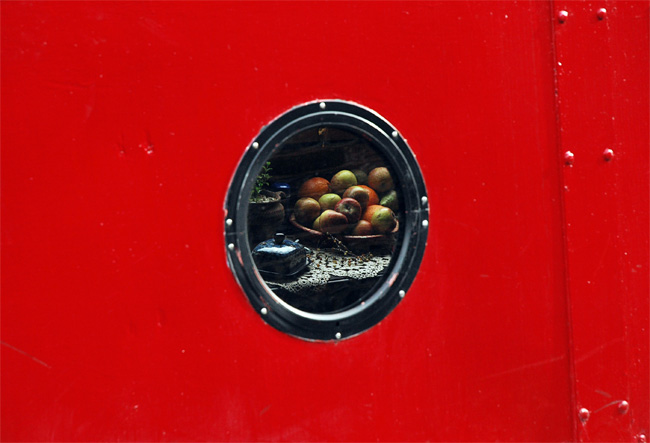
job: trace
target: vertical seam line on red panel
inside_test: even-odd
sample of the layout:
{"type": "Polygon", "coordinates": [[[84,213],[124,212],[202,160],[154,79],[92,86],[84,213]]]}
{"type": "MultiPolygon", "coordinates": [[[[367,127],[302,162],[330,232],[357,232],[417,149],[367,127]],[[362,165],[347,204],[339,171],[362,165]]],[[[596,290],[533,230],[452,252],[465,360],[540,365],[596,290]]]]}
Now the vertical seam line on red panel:
{"type": "MultiPolygon", "coordinates": [[[[610,100],[609,107],[612,119],[609,120],[610,129],[612,137],[609,141],[611,147],[617,152],[619,147],[618,138],[618,131],[615,129],[619,121],[613,120],[616,113],[616,108],[614,104],[614,97],[616,97],[617,83],[617,70],[612,58],[612,51],[613,45],[611,28],[612,24],[613,14],[616,8],[613,2],[605,2],[610,15],[605,21],[605,31],[607,34],[607,58],[610,69],[609,68],[611,81],[608,85],[610,92],[609,96],[610,100]]],[[[618,197],[619,191],[619,174],[618,161],[612,165],[612,191],[616,207],[614,221],[617,234],[623,231],[620,214],[622,214],[621,204],[618,197]]],[[[625,321],[627,313],[631,311],[629,304],[629,297],[622,297],[623,303],[623,330],[624,336],[623,351],[627,369],[631,360],[630,355],[635,353],[630,349],[629,332],[629,323],[625,321]]],[[[623,277],[622,270],[624,265],[623,259],[620,255],[617,261],[617,270],[622,289],[626,295],[629,293],[629,279],[623,277]]],[[[629,399],[632,393],[630,383],[630,376],[625,376],[625,394],[624,398],[629,399]]],[[[618,239],[623,251],[627,250],[628,238],[624,236],[618,239]]],[[[632,425],[636,412],[635,408],[630,415],[631,424],[628,429],[631,434],[633,434],[632,425]]]]}
{"type": "MultiPolygon", "coordinates": [[[[612,58],[612,34],[610,31],[611,27],[612,13],[615,9],[615,5],[610,2],[605,2],[609,17],[604,21],[606,36],[607,61],[610,81],[607,85],[609,89],[609,108],[612,119],[609,119],[609,126],[612,137],[608,141],[610,147],[617,153],[619,145],[617,141],[618,137],[618,133],[616,129],[616,121],[613,120],[616,113],[616,108],[614,102],[617,80],[617,71],[612,58]]],[[[619,233],[622,231],[620,214],[623,213],[618,195],[619,193],[619,177],[617,163],[616,161],[610,169],[612,169],[611,174],[613,178],[610,182],[615,203],[614,222],[616,237],[624,252],[627,248],[627,236],[619,237],[619,233]]],[[[622,297],[623,309],[621,316],[622,317],[624,341],[623,344],[623,353],[626,364],[626,373],[630,360],[630,354],[634,352],[630,350],[629,333],[629,325],[625,318],[629,310],[629,297],[622,297]]],[[[616,265],[621,289],[625,294],[629,294],[629,280],[623,278],[622,272],[623,266],[623,258],[619,255],[616,265]]],[[[625,387],[624,398],[629,400],[631,395],[630,382],[630,376],[625,376],[625,387]]],[[[630,416],[630,425],[627,431],[634,435],[633,427],[635,410],[632,410],[630,416]]]]}
{"type": "Polygon", "coordinates": [[[568,250],[568,236],[566,206],[564,189],[565,189],[564,165],[562,139],[562,128],[560,108],[560,95],[558,73],[557,67],[558,63],[556,37],[556,0],[549,0],[552,62],[552,70],[554,90],[554,102],[556,133],[557,161],[561,163],[559,169],[559,197],[562,238],[562,248],[563,272],[567,325],[567,346],[568,370],[570,406],[570,423],[573,442],[578,440],[579,435],[577,417],[577,390],[574,351],[572,303],[571,305],[568,250]]]}

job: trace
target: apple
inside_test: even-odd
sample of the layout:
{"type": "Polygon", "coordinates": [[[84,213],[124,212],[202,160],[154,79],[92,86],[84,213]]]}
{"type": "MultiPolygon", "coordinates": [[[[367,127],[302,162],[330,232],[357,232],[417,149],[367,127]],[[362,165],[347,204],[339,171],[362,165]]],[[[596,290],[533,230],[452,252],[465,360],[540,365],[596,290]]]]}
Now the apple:
{"type": "Polygon", "coordinates": [[[369,191],[361,186],[352,186],[347,188],[343,194],[343,198],[352,198],[358,201],[363,210],[367,207],[370,196],[369,191]]]}
{"type": "Polygon", "coordinates": [[[299,223],[305,226],[311,225],[314,221],[321,213],[321,208],[319,202],[314,199],[310,197],[305,197],[299,199],[294,206],[294,213],[296,220],[299,223]]]}
{"type": "Polygon", "coordinates": [[[393,180],[387,168],[383,167],[379,167],[372,170],[368,175],[368,185],[377,192],[381,194],[388,191],[392,189],[394,185],[393,180]]]}
{"type": "Polygon", "coordinates": [[[331,193],[327,193],[320,197],[318,203],[320,204],[321,210],[334,209],[336,205],[342,198],[337,194],[331,193]]]}
{"type": "Polygon", "coordinates": [[[363,189],[367,190],[369,194],[369,198],[367,206],[378,205],[380,201],[378,196],[376,192],[371,188],[368,186],[364,185],[360,185],[363,189]]]}
{"type": "Polygon", "coordinates": [[[348,222],[346,216],[334,210],[325,210],[319,217],[320,222],[319,223],[320,231],[326,233],[337,234],[343,232],[347,228],[348,222]]]}
{"type": "Polygon", "coordinates": [[[330,182],[330,187],[332,192],[338,194],[342,194],[345,190],[351,186],[357,185],[357,180],[355,175],[349,170],[341,170],[335,174],[332,178],[330,182]]]}
{"type": "Polygon", "coordinates": [[[318,216],[314,221],[312,227],[313,230],[320,231],[320,218],[322,217],[318,216]]]}
{"type": "Polygon", "coordinates": [[[372,235],[373,233],[373,229],[371,223],[367,221],[363,220],[360,220],[356,225],[353,230],[352,229],[351,235],[356,236],[363,236],[372,235]]]}
{"type": "Polygon", "coordinates": [[[336,211],[344,215],[347,219],[348,223],[352,224],[356,223],[360,219],[362,211],[360,203],[356,200],[352,198],[342,198],[337,204],[335,208],[336,211]]]}
{"type": "Polygon", "coordinates": [[[368,177],[367,173],[362,170],[358,169],[354,169],[356,170],[352,170],[352,171],[355,176],[357,180],[357,184],[361,185],[367,183],[367,179],[368,177]]]}
{"type": "Polygon", "coordinates": [[[396,220],[394,214],[392,210],[386,207],[381,207],[373,213],[371,220],[371,224],[374,231],[381,234],[386,234],[392,231],[396,224],[396,220]]]}
{"type": "Polygon", "coordinates": [[[365,220],[371,223],[372,217],[376,211],[380,209],[386,207],[379,205],[370,205],[363,214],[362,216],[362,220],[365,220]]]}

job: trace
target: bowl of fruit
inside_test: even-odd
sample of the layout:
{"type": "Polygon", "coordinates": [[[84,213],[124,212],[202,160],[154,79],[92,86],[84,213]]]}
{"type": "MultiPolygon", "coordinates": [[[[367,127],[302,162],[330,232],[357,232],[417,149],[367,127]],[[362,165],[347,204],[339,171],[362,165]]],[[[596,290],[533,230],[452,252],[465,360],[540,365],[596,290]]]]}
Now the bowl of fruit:
{"type": "Polygon", "coordinates": [[[364,244],[381,244],[391,240],[400,228],[396,213],[399,208],[398,196],[390,173],[386,167],[378,167],[366,174],[360,171],[340,170],[329,180],[322,177],[314,177],[307,180],[300,186],[297,199],[290,217],[290,223],[313,240],[317,240],[332,235],[343,238],[346,243],[355,245],[364,244]]]}

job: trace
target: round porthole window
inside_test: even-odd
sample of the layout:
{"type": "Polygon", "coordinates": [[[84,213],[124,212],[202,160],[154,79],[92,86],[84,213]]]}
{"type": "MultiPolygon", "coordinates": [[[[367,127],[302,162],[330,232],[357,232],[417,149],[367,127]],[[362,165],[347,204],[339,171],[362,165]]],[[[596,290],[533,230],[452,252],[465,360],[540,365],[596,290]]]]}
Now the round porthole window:
{"type": "Polygon", "coordinates": [[[339,340],[361,333],[382,320],[404,297],[417,272],[425,247],[429,220],[426,190],[421,172],[412,152],[398,130],[372,110],[350,102],[332,100],[309,103],[293,108],[263,128],[247,149],[235,173],[226,198],[225,233],[229,266],[254,308],[268,324],[291,335],[311,340],[339,340]]]}

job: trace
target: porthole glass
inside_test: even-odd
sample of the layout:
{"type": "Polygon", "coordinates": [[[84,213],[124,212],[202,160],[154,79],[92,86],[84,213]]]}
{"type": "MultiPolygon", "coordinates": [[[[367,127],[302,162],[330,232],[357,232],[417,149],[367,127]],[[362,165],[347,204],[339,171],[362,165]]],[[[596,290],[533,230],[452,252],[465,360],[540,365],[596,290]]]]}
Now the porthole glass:
{"type": "Polygon", "coordinates": [[[353,103],[341,101],[320,101],[296,107],[264,127],[248,148],[236,172],[227,197],[225,226],[227,251],[230,266],[251,303],[264,320],[281,331],[306,339],[333,340],[346,338],[368,329],[387,315],[405,295],[416,274],[424,249],[428,224],[428,209],[425,187],[420,170],[410,149],[399,132],[377,113],[353,103]]]}

